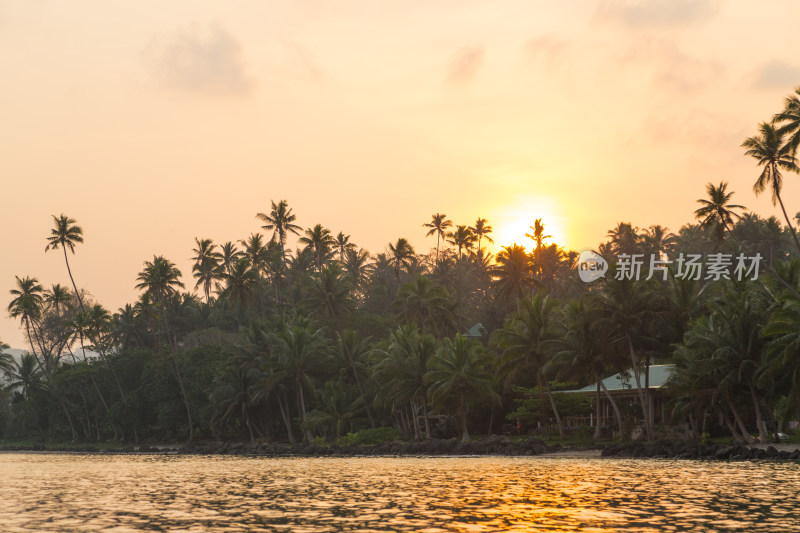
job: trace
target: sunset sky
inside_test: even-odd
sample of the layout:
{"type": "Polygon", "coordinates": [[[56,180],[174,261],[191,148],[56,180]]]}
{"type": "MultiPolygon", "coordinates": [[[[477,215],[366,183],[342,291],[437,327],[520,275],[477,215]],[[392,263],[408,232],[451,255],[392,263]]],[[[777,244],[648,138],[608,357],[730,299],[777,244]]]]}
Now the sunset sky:
{"type": "MultiPolygon", "coordinates": [[[[2,181],[0,288],[3,299],[0,338],[15,347],[25,347],[17,325],[5,312],[15,275],[37,277],[45,285],[68,282],[61,251],[43,253],[54,214],[66,213],[83,227],[86,241],[71,259],[76,281],[112,311],[136,298],[135,278],[145,261],[160,253],[177,263],[189,288],[194,237],[208,237],[218,242],[241,239],[260,229],[255,213],[269,210],[270,200],[287,199],[303,227],[321,223],[375,253],[402,235],[421,252],[435,245],[421,226],[435,212],[445,212],[456,224],[472,224],[479,215],[493,224],[498,245],[524,241],[525,229],[539,216],[561,246],[579,250],[594,247],[619,220],[643,227],[661,223],[675,231],[690,219],[707,181],[730,181],[736,200],[763,215],[778,214],[766,194],[756,199],[750,189],[759,171],[738,145],[776,112],[800,80],[800,1],[767,2],[686,0],[545,2],[521,1],[332,1],[134,2],[0,1],[0,174],[2,181]]],[[[800,176],[789,175],[784,196],[790,214],[800,210],[800,176]]]]}

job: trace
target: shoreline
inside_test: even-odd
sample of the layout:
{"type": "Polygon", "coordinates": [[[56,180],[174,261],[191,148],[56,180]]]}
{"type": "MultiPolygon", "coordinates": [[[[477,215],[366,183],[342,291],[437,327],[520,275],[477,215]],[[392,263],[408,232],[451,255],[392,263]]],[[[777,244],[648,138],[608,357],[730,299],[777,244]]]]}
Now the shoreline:
{"type": "Polygon", "coordinates": [[[601,458],[687,459],[694,460],[735,461],[761,460],[800,462],[800,444],[784,444],[726,445],[679,441],[633,442],[583,447],[563,447],[558,444],[551,446],[536,438],[515,442],[505,437],[493,435],[479,440],[462,443],[456,439],[434,439],[424,442],[395,442],[372,445],[330,445],[326,446],[230,442],[196,443],[189,445],[131,445],[102,449],[94,446],[46,445],[0,445],[0,454],[16,453],[94,455],[219,455],[275,458],[286,457],[338,457],[343,458],[368,457],[501,457],[584,458],[588,459],[601,458]]]}

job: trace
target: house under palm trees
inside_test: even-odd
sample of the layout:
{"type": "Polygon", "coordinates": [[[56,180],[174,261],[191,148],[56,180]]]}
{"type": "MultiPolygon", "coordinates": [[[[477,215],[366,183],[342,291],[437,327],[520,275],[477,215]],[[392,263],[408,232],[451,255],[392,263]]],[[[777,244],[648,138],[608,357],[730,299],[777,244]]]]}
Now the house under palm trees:
{"type": "MultiPolygon", "coordinates": [[[[595,408],[594,412],[588,414],[582,421],[585,427],[587,420],[590,427],[616,427],[617,423],[613,407],[607,396],[612,396],[614,401],[622,410],[629,406],[635,406],[638,402],[637,396],[636,379],[631,370],[613,375],[602,380],[602,384],[595,383],[579,389],[558,392],[562,394],[580,394],[592,399],[593,401],[599,397],[599,409],[595,408]]],[[[649,365],[649,376],[641,375],[640,380],[644,389],[646,401],[649,406],[651,419],[654,424],[664,424],[670,422],[670,410],[667,404],[669,399],[665,387],[675,365],[649,365]]]]}

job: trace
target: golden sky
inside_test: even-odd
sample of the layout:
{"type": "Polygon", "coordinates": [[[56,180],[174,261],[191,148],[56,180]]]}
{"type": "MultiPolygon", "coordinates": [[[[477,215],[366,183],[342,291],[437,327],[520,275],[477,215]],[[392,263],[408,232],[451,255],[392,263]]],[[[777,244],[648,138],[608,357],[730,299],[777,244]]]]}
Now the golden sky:
{"type": "MultiPolygon", "coordinates": [[[[795,1],[587,0],[569,2],[440,0],[372,1],[141,1],[137,2],[5,0],[0,3],[0,174],[2,181],[0,294],[7,295],[16,275],[36,276],[46,285],[68,282],[60,253],[43,253],[54,213],[76,217],[87,239],[71,260],[76,281],[112,310],[135,298],[135,278],[145,260],[162,253],[188,274],[194,236],[236,241],[260,229],[254,215],[269,208],[270,200],[287,199],[304,227],[321,223],[375,253],[402,235],[421,251],[435,245],[420,226],[435,212],[444,212],[458,224],[472,224],[479,215],[489,219],[501,241],[524,240],[524,230],[539,216],[562,245],[576,249],[594,247],[619,220],[643,227],[659,223],[676,230],[689,220],[707,181],[728,180],[739,202],[764,215],[778,214],[766,196],[756,199],[750,189],[759,172],[738,145],[783,106],[782,101],[800,82],[800,3],[795,1]]],[[[800,210],[800,177],[791,175],[783,195],[790,213],[800,210]]],[[[17,323],[2,317],[0,339],[22,348],[17,323]]]]}

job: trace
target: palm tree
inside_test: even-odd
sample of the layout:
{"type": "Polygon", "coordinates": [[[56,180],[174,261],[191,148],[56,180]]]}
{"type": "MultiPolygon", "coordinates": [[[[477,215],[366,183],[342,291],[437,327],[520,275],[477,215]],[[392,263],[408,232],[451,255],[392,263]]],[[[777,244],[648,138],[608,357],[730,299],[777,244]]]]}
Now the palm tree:
{"type": "Polygon", "coordinates": [[[639,228],[629,223],[621,222],[613,229],[608,231],[607,235],[610,240],[609,245],[610,251],[614,254],[632,254],[641,253],[641,238],[638,232],[639,228]]]}
{"type": "Polygon", "coordinates": [[[49,249],[57,250],[60,246],[64,253],[65,261],[71,281],[81,309],[83,310],[83,302],[72,275],[68,260],[67,251],[67,247],[74,255],[74,248],[76,244],[83,243],[83,232],[81,228],[76,225],[76,220],[62,214],[58,217],[51,215],[56,225],[51,231],[51,236],[47,238],[48,243],[45,249],[46,253],[49,249]]]}
{"type": "Polygon", "coordinates": [[[461,442],[470,440],[467,421],[467,396],[499,402],[500,397],[494,389],[493,375],[489,369],[489,360],[481,344],[473,339],[457,334],[453,340],[447,338],[432,363],[432,369],[425,375],[425,382],[430,386],[429,393],[432,402],[439,403],[448,398],[456,398],[458,402],[458,414],[461,428],[461,442]]]}
{"type": "Polygon", "coordinates": [[[6,353],[6,350],[10,348],[10,346],[4,342],[0,341],[0,373],[6,374],[10,373],[14,366],[14,360],[10,353],[6,353]]]}
{"type": "Polygon", "coordinates": [[[193,250],[195,256],[191,258],[195,262],[192,269],[193,275],[197,280],[195,287],[196,288],[202,285],[206,299],[206,303],[210,302],[211,284],[218,279],[220,275],[220,264],[222,257],[220,253],[216,251],[216,246],[211,239],[201,239],[195,238],[196,246],[193,250]]]}
{"type": "Polygon", "coordinates": [[[677,236],[661,225],[653,225],[646,229],[642,237],[642,241],[647,252],[657,256],[667,255],[674,251],[678,241],[677,236]]]}
{"type": "Polygon", "coordinates": [[[784,134],[772,123],[762,122],[759,127],[759,135],[748,138],[742,143],[742,147],[747,149],[745,155],[751,156],[758,161],[758,166],[764,167],[762,172],[754,184],[753,189],[757,196],[769,187],[772,193],[772,204],[779,203],[798,250],[800,252],[800,244],[795,230],[787,213],[780,195],[783,177],[780,170],[785,170],[793,172],[800,172],[794,153],[796,148],[791,142],[784,142],[784,134]]]}
{"type": "Polygon", "coordinates": [[[280,243],[282,255],[285,257],[285,248],[287,236],[290,234],[298,235],[301,229],[300,225],[294,224],[296,217],[293,213],[286,200],[282,200],[276,204],[273,200],[272,203],[270,214],[258,213],[255,217],[266,224],[261,227],[265,230],[273,230],[272,240],[275,240],[280,243]]]}
{"type": "Polygon", "coordinates": [[[143,297],[149,297],[159,308],[164,327],[164,338],[168,356],[169,366],[179,386],[186,411],[189,428],[188,441],[192,442],[194,434],[194,428],[188,399],[176,353],[178,340],[174,339],[170,343],[170,332],[167,317],[167,299],[178,293],[176,288],[183,288],[184,284],[180,280],[181,273],[175,264],[161,256],[154,256],[153,261],[145,261],[143,270],[138,274],[136,288],[144,291],[143,297]],[[173,349],[168,348],[172,345],[173,349]]]}
{"type": "Polygon", "coordinates": [[[457,225],[454,231],[447,233],[447,241],[451,244],[457,247],[459,262],[463,257],[463,250],[465,250],[469,253],[474,245],[476,240],[476,236],[471,229],[465,225],[457,225]]]}
{"type": "Polygon", "coordinates": [[[372,351],[372,357],[377,360],[374,370],[373,377],[380,385],[376,400],[385,404],[391,404],[393,411],[405,412],[406,403],[415,439],[419,439],[421,434],[418,416],[421,407],[425,425],[426,438],[431,436],[428,419],[428,384],[425,377],[429,369],[429,363],[435,355],[438,346],[435,337],[420,332],[415,325],[405,325],[398,328],[391,333],[387,344],[372,351]]]}
{"type": "MultiPolygon", "coordinates": [[[[748,247],[741,242],[732,231],[733,220],[742,218],[735,210],[744,209],[743,206],[729,203],[734,192],[727,192],[727,182],[720,182],[718,187],[709,182],[706,187],[709,199],[700,199],[696,201],[702,205],[695,212],[695,217],[700,220],[700,227],[715,227],[718,239],[722,239],[726,231],[730,234],[740,247],[753,256],[748,247]]],[[[772,276],[796,297],[800,299],[800,293],[778,273],[774,270],[769,263],[765,263],[765,267],[772,276]]]]}
{"type": "Polygon", "coordinates": [[[351,281],[356,288],[359,288],[366,277],[368,272],[368,262],[370,257],[369,252],[363,249],[357,251],[354,249],[350,249],[346,251],[346,255],[344,265],[345,270],[349,276],[351,281]]]}
{"type": "Polygon", "coordinates": [[[493,239],[488,235],[493,232],[492,226],[488,225],[486,219],[479,217],[476,222],[475,225],[469,228],[472,232],[478,239],[478,252],[480,252],[482,248],[481,247],[482,238],[486,238],[488,242],[493,243],[493,239]]]}
{"type": "Polygon", "coordinates": [[[243,255],[241,251],[237,249],[236,244],[230,241],[229,241],[221,245],[220,260],[220,264],[223,271],[222,274],[226,272],[230,273],[231,270],[237,259],[243,255]]]}
{"type": "Polygon", "coordinates": [[[259,278],[257,271],[252,265],[249,257],[239,257],[232,266],[229,272],[221,276],[225,282],[225,287],[219,295],[235,303],[241,313],[243,312],[258,282],[259,278]]]}
{"type": "Polygon", "coordinates": [[[781,135],[789,135],[788,143],[792,148],[792,155],[796,156],[797,150],[800,145],[800,87],[797,87],[793,95],[786,98],[784,111],[775,116],[774,120],[778,123],[782,124],[778,132],[781,135]]]}
{"type": "Polygon", "coordinates": [[[298,240],[313,252],[314,260],[317,273],[321,272],[324,263],[331,258],[336,242],[329,229],[325,228],[320,224],[316,224],[313,228],[309,228],[305,230],[305,235],[298,240]]]}
{"type": "Polygon", "coordinates": [[[426,234],[426,236],[437,235],[436,260],[438,264],[439,248],[440,239],[445,237],[447,228],[452,227],[452,221],[446,218],[445,214],[436,213],[432,215],[432,219],[430,223],[423,224],[423,227],[429,228],[429,230],[426,234]]]}
{"type": "Polygon", "coordinates": [[[334,262],[324,266],[315,279],[312,295],[308,298],[308,302],[315,312],[324,317],[331,318],[338,317],[353,311],[354,303],[351,295],[352,285],[346,281],[340,265],[334,262]]]}
{"type": "Polygon", "coordinates": [[[335,354],[341,362],[340,368],[344,368],[347,373],[351,374],[355,382],[372,428],[376,427],[375,421],[370,407],[370,403],[367,399],[363,386],[364,372],[363,368],[365,363],[366,356],[369,350],[370,338],[358,340],[357,334],[354,330],[349,329],[336,333],[336,349],[335,354]]]}
{"type": "Polygon", "coordinates": [[[51,307],[55,310],[57,316],[60,317],[62,309],[70,309],[72,304],[72,296],[68,289],[60,284],[53,284],[51,288],[45,291],[43,300],[45,304],[51,307]]]}
{"type": "Polygon", "coordinates": [[[352,250],[354,251],[358,248],[354,243],[350,242],[350,235],[346,235],[340,231],[335,239],[335,246],[339,253],[339,261],[343,264],[345,261],[345,257],[348,251],[352,250]]]}
{"type": "Polygon", "coordinates": [[[415,253],[413,248],[405,238],[399,238],[395,244],[389,244],[389,249],[391,256],[391,262],[394,268],[395,276],[399,281],[401,269],[410,270],[411,267],[415,258],[415,253]]]}
{"type": "Polygon", "coordinates": [[[525,236],[531,239],[535,242],[536,246],[536,250],[541,248],[545,239],[552,238],[552,235],[544,235],[544,225],[541,218],[537,218],[534,222],[534,226],[529,226],[533,233],[526,233],[525,236]]]}
{"type": "Polygon", "coordinates": [[[455,325],[455,319],[453,307],[447,289],[436,284],[427,277],[420,275],[413,281],[400,286],[395,303],[400,307],[403,320],[407,323],[416,325],[422,331],[428,330],[436,336],[451,331],[455,325]]]}
{"type": "Polygon", "coordinates": [[[511,379],[516,378],[523,372],[535,373],[540,389],[546,391],[559,430],[559,434],[562,439],[566,436],[564,427],[550,387],[546,369],[552,355],[549,351],[545,349],[547,342],[555,339],[556,318],[555,314],[557,302],[540,293],[531,298],[525,297],[520,300],[518,311],[510,315],[502,329],[498,330],[497,341],[502,353],[502,373],[511,379]]]}
{"type": "Polygon", "coordinates": [[[10,382],[7,386],[11,389],[22,389],[23,399],[28,400],[32,392],[42,388],[41,380],[42,376],[36,357],[32,354],[26,352],[22,354],[19,361],[14,363],[8,373],[10,382]]]}
{"type": "Polygon", "coordinates": [[[497,295],[501,300],[517,302],[521,297],[539,284],[533,274],[534,266],[531,257],[522,246],[515,244],[503,247],[496,257],[496,266],[492,269],[493,285],[497,295]]]}

